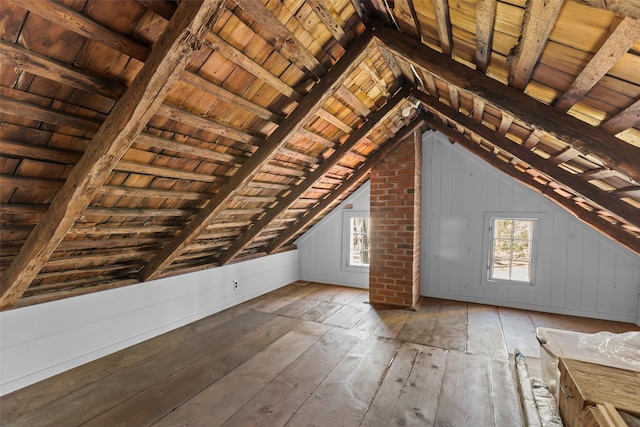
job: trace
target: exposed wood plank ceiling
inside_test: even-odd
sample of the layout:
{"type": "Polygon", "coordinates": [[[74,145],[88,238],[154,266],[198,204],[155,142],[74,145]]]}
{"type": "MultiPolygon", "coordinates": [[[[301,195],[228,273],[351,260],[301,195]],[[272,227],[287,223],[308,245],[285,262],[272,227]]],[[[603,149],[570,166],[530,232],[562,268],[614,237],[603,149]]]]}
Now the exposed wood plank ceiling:
{"type": "Polygon", "coordinates": [[[1,309],[22,306],[189,272],[289,249],[293,241],[367,179],[370,168],[401,140],[429,126],[568,210],[577,217],[640,254],[640,12],[636,2],[610,3],[608,11],[596,0],[583,1],[413,0],[206,0],[202,1],[124,0],[117,2],[94,0],[13,0],[0,2],[1,43],[0,48],[0,233],[1,309]],[[405,117],[401,111],[418,101],[421,106],[405,117]]]}

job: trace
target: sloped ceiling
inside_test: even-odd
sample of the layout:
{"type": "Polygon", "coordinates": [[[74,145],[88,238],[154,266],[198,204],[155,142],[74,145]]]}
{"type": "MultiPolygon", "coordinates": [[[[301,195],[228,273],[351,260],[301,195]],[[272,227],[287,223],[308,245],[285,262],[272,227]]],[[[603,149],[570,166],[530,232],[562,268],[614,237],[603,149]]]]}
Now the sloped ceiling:
{"type": "Polygon", "coordinates": [[[538,1],[354,0],[216,0],[198,1],[6,0],[1,2],[0,91],[0,219],[2,291],[0,308],[7,309],[189,272],[289,249],[292,242],[367,179],[370,168],[405,138],[416,138],[430,126],[502,170],[566,208],[582,220],[640,254],[640,25],[635,2],[624,2],[624,9],[607,10],[579,1],[538,1]]]}

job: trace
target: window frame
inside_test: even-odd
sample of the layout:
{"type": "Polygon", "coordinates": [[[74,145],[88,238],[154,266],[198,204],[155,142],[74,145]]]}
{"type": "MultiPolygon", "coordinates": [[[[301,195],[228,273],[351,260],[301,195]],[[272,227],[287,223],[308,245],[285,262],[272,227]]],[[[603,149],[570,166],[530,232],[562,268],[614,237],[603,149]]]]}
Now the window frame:
{"type": "Polygon", "coordinates": [[[537,258],[539,236],[541,223],[544,215],[540,213],[491,212],[486,212],[484,220],[483,259],[483,270],[482,279],[484,284],[493,284],[523,286],[535,286],[536,282],[537,258]],[[495,220],[521,220],[532,221],[530,257],[530,276],[528,281],[523,281],[508,279],[494,278],[490,277],[493,258],[494,237],[493,226],[495,220]]]}
{"type": "MultiPolygon", "coordinates": [[[[366,265],[361,265],[351,264],[350,250],[351,230],[350,224],[352,218],[363,217],[367,218],[371,221],[370,211],[350,211],[346,212],[343,212],[343,226],[342,224],[343,231],[341,265],[343,271],[354,271],[361,272],[370,269],[370,264],[366,265]]],[[[371,255],[371,227],[369,230],[369,255],[371,255]]]]}

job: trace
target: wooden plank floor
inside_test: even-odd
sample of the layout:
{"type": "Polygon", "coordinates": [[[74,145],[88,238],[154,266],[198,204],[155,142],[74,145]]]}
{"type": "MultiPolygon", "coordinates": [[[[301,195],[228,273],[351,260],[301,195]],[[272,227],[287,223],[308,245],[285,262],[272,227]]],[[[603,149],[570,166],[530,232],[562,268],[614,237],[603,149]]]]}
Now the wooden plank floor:
{"type": "Polygon", "coordinates": [[[638,330],[636,325],[425,298],[417,310],[374,310],[368,303],[368,291],[308,282],[297,282],[212,316],[0,398],[0,421],[5,425],[23,426],[127,425],[181,426],[352,426],[425,425],[448,426],[517,426],[523,424],[509,357],[517,346],[526,356],[534,377],[538,371],[539,347],[535,337],[535,328],[541,326],[588,332],[638,330]]]}

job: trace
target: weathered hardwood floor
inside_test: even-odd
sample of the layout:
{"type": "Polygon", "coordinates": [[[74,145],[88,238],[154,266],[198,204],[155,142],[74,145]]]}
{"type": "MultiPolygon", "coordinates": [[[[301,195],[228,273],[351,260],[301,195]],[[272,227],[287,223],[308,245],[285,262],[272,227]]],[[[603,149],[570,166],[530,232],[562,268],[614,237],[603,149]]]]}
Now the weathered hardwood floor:
{"type": "Polygon", "coordinates": [[[636,325],[425,298],[417,311],[375,310],[367,303],[368,291],[299,281],[256,299],[0,398],[0,419],[4,425],[27,426],[199,425],[208,426],[372,426],[407,425],[466,426],[521,426],[521,413],[508,356],[518,347],[526,356],[534,376],[539,350],[534,328],[544,326],[588,332],[607,330],[618,332],[637,329],[636,325]]]}

